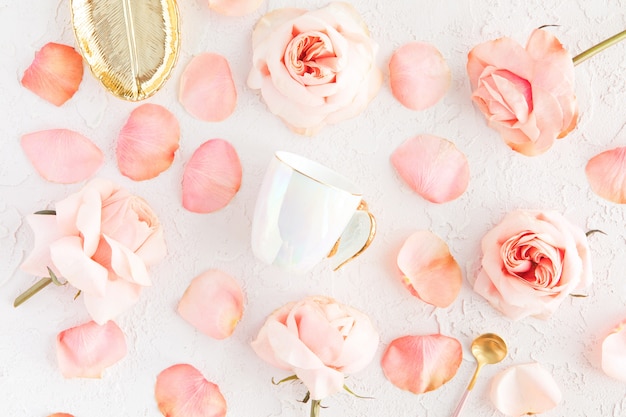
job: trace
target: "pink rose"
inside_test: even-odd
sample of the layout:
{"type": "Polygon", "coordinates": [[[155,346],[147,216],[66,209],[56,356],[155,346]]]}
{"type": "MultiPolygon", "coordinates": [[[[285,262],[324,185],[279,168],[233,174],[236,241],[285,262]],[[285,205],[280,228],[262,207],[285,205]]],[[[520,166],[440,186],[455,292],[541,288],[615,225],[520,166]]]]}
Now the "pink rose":
{"type": "Polygon", "coordinates": [[[137,302],[142,287],[151,285],[147,269],[165,257],[166,251],[162,228],[155,214],[146,202],[109,181],[97,179],[90,182],[81,190],[56,204],[56,215],[31,214],[27,219],[34,232],[35,248],[20,267],[25,271],[38,276],[48,276],[48,267],[60,278],[64,278],[73,286],[80,290],[88,311],[95,322],[102,325],[137,302]]]}
{"type": "Polygon", "coordinates": [[[312,135],[327,124],[333,124],[358,115],[375,96],[382,84],[382,74],[374,62],[377,46],[370,37],[368,28],[356,10],[348,3],[336,2],[315,11],[292,8],[277,9],[260,18],[253,32],[253,67],[248,78],[248,86],[253,89],[259,89],[270,111],[280,117],[294,132],[305,135],[312,135]]]}
{"type": "Polygon", "coordinates": [[[474,285],[474,290],[485,298],[496,308],[511,319],[518,319],[529,316],[547,319],[569,294],[585,292],[592,282],[591,264],[587,239],[584,232],[572,224],[556,211],[525,211],[519,210],[507,214],[500,224],[487,233],[482,240],[482,268],[474,285]]]}
{"type": "Polygon", "coordinates": [[[375,354],[379,341],[379,336],[368,317],[355,309],[341,304],[330,298],[321,296],[315,296],[285,305],[270,315],[251,346],[262,359],[277,367],[294,372],[308,389],[312,400],[319,400],[341,390],[344,385],[344,375],[359,371],[369,364],[375,354]]]}
{"type": "Polygon", "coordinates": [[[549,31],[538,29],[531,34],[525,49],[513,40],[505,37],[478,45],[469,52],[467,70],[473,91],[472,98],[487,119],[489,126],[498,131],[506,143],[514,150],[528,156],[538,155],[548,150],[557,138],[565,137],[576,125],[578,108],[574,88],[574,68],[571,55],[549,31]]]}

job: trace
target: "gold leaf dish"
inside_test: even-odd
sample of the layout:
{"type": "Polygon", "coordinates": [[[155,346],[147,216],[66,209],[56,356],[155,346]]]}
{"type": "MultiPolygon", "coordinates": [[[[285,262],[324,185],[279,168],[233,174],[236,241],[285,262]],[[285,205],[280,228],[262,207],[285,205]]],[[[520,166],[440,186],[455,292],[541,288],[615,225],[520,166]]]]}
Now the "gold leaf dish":
{"type": "Polygon", "coordinates": [[[76,39],[82,55],[96,78],[114,95],[127,100],[136,101],[146,99],[158,91],[169,77],[177,60],[180,41],[179,15],[176,0],[71,0],[72,23],[76,39]]]}

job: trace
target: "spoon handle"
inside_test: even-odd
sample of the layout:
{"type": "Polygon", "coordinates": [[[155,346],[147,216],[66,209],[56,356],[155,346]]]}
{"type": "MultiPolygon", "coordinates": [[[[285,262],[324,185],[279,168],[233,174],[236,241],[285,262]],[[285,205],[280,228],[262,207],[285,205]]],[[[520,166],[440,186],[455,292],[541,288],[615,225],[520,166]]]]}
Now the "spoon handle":
{"type": "Polygon", "coordinates": [[[466,389],[457,406],[452,416],[453,417],[459,417],[464,406],[468,398],[471,391],[470,389],[466,389]]]}

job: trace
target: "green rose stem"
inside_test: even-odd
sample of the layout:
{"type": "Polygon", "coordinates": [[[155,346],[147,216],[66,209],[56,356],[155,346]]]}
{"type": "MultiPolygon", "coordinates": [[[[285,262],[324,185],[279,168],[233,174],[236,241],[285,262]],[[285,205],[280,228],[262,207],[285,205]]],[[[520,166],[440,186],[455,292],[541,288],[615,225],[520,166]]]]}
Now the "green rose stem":
{"type": "Polygon", "coordinates": [[[48,267],[48,272],[50,276],[42,278],[33,285],[23,293],[15,299],[14,303],[14,307],[17,307],[29,299],[40,291],[46,287],[51,283],[53,283],[58,286],[62,286],[67,284],[67,281],[63,283],[60,282],[52,270],[48,267]]]}
{"type": "Polygon", "coordinates": [[[319,417],[320,413],[321,405],[321,400],[311,400],[311,410],[310,417],[319,417]]]}
{"type": "Polygon", "coordinates": [[[573,60],[574,65],[577,65],[613,45],[625,39],[626,39],[626,30],[621,32],[586,50],[574,57],[573,60]]]}

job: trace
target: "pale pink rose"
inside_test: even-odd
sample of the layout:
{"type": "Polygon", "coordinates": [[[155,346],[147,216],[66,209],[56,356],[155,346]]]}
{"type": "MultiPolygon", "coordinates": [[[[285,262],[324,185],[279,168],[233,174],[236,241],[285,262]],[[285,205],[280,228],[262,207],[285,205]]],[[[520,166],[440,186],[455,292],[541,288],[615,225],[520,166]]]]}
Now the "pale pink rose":
{"type": "Polygon", "coordinates": [[[147,268],[161,260],[167,255],[162,228],[157,217],[146,201],[107,180],[97,179],[86,184],[84,188],[56,204],[56,215],[37,214],[28,216],[27,220],[34,232],[35,245],[33,251],[21,266],[23,270],[37,276],[48,276],[48,267],[60,278],[64,278],[73,286],[80,290],[87,309],[94,321],[101,325],[112,319],[133,305],[138,299],[142,288],[151,284],[147,268]]]}
{"type": "Polygon", "coordinates": [[[467,70],[473,92],[472,98],[486,118],[489,125],[500,133],[505,142],[514,150],[528,156],[538,155],[548,150],[557,138],[565,137],[576,126],[578,109],[574,88],[574,69],[572,57],[559,41],[549,31],[538,29],[531,34],[525,49],[511,38],[504,37],[478,45],[469,52],[468,57],[467,70]]]}
{"type": "Polygon", "coordinates": [[[280,117],[294,132],[305,135],[313,135],[325,125],[339,122],[358,115],[379,91],[382,81],[382,73],[374,63],[378,46],[370,37],[368,29],[360,15],[351,5],[341,2],[334,2],[323,8],[314,11],[292,8],[283,8],[272,11],[261,18],[255,27],[253,34],[253,66],[248,78],[248,87],[260,91],[270,111],[280,117]]]}
{"type": "Polygon", "coordinates": [[[529,211],[517,210],[506,215],[502,222],[486,234],[482,240],[482,268],[474,285],[474,290],[488,300],[493,306],[511,319],[518,319],[529,316],[546,319],[552,314],[565,298],[572,294],[584,294],[592,282],[591,262],[586,234],[555,211],[529,211]]]}
{"type": "Polygon", "coordinates": [[[270,315],[252,344],[253,349],[264,360],[277,367],[294,373],[308,389],[312,400],[319,400],[343,389],[345,375],[357,372],[368,365],[376,352],[380,338],[368,317],[355,309],[341,304],[330,298],[322,296],[314,296],[285,305],[270,315]]]}

